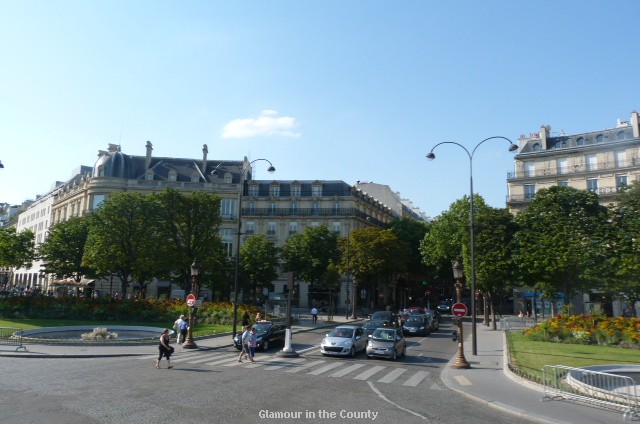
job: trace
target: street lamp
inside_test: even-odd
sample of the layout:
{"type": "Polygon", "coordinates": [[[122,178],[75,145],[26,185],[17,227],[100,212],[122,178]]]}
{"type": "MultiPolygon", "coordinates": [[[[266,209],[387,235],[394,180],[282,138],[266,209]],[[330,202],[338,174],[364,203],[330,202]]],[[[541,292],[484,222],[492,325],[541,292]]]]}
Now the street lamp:
{"type": "MultiPolygon", "coordinates": [[[[455,362],[452,365],[453,368],[462,369],[467,369],[471,368],[464,355],[464,346],[462,317],[457,317],[458,333],[457,337],[458,345],[458,355],[455,362]]],[[[453,274],[456,281],[455,286],[457,299],[457,303],[462,303],[462,289],[463,287],[462,280],[464,276],[463,266],[459,258],[453,263],[453,274]]]]}
{"type": "Polygon", "coordinates": [[[471,274],[471,305],[472,327],[472,354],[477,355],[476,311],[476,297],[475,299],[476,285],[475,254],[474,225],[474,207],[473,184],[473,159],[475,152],[480,145],[489,140],[496,139],[506,140],[509,144],[508,151],[512,152],[518,149],[518,146],[509,139],[502,136],[493,136],[480,141],[471,152],[464,146],[456,142],[443,142],[436,144],[426,156],[430,160],[435,159],[434,149],[440,145],[445,144],[453,144],[458,146],[464,150],[467,154],[469,159],[470,191],[470,208],[469,217],[470,239],[470,252],[471,274]]]}
{"type": "MultiPolygon", "coordinates": [[[[188,349],[193,349],[197,348],[197,346],[193,339],[193,330],[194,324],[195,306],[189,306],[189,323],[187,337],[183,344],[183,348],[188,349]]],[[[190,267],[192,283],[191,292],[197,299],[198,295],[198,275],[200,270],[200,266],[195,258],[190,267]]]]}
{"type": "MultiPolygon", "coordinates": [[[[238,194],[238,211],[236,249],[234,277],[234,301],[233,328],[232,337],[234,340],[237,332],[238,290],[239,278],[239,263],[240,251],[241,229],[241,217],[242,211],[241,207],[245,178],[245,174],[252,164],[258,161],[265,161],[269,163],[269,168],[266,170],[270,173],[275,172],[275,168],[271,162],[266,159],[260,158],[252,161],[247,164],[242,168],[240,176],[240,186],[238,194]]],[[[218,175],[220,166],[224,164],[220,162],[211,173],[213,175],[218,175]]]]}

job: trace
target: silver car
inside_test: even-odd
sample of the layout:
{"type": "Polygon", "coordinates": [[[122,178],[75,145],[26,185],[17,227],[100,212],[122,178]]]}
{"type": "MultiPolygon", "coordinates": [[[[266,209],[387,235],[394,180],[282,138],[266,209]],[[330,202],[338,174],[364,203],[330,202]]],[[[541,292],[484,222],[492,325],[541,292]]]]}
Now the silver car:
{"type": "Polygon", "coordinates": [[[366,349],[367,358],[376,357],[381,357],[395,360],[406,355],[406,343],[400,328],[378,328],[369,337],[366,349]]]}
{"type": "Polygon", "coordinates": [[[367,338],[364,335],[363,327],[350,325],[337,326],[329,333],[325,337],[322,341],[320,346],[322,355],[349,356],[354,357],[355,354],[366,349],[367,338]]]}

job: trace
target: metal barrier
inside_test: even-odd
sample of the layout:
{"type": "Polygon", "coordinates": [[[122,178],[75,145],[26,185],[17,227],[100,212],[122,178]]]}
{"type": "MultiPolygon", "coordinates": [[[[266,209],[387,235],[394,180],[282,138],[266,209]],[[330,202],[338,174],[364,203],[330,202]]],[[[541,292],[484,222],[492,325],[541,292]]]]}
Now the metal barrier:
{"type": "Polygon", "coordinates": [[[624,412],[623,419],[625,420],[640,416],[640,400],[637,396],[636,384],[631,377],[590,370],[559,365],[545,365],[543,369],[543,375],[544,395],[540,401],[549,400],[567,399],[584,402],[593,406],[598,406],[624,412]]]}
{"type": "Polygon", "coordinates": [[[23,349],[27,351],[26,347],[22,343],[22,329],[12,328],[0,327],[0,345],[18,346],[15,350],[23,349]]]}
{"type": "Polygon", "coordinates": [[[499,330],[504,331],[520,330],[530,328],[534,326],[538,323],[533,317],[513,317],[509,316],[507,317],[501,317],[499,321],[499,330]]]}

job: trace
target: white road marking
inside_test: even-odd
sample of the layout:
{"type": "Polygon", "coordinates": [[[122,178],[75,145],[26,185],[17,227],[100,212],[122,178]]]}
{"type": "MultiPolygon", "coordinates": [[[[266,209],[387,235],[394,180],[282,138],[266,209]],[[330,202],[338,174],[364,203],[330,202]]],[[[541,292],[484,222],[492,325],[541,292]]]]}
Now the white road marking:
{"type": "Polygon", "coordinates": [[[414,387],[416,386],[426,378],[429,374],[429,372],[421,371],[417,371],[415,374],[404,383],[402,384],[405,386],[410,386],[414,387]]]}
{"type": "Polygon", "coordinates": [[[336,372],[330,375],[330,377],[342,377],[349,373],[358,369],[366,365],[364,364],[355,364],[336,372]]]}
{"type": "Polygon", "coordinates": [[[370,369],[354,377],[353,379],[361,380],[365,380],[372,376],[378,372],[386,368],[387,367],[381,366],[375,366],[370,369]]]}
{"type": "Polygon", "coordinates": [[[465,386],[469,386],[473,384],[464,376],[454,376],[454,378],[460,385],[465,386]]]}
{"type": "Polygon", "coordinates": [[[312,367],[316,365],[318,365],[323,363],[326,362],[322,360],[318,360],[307,364],[284,371],[290,373],[295,373],[312,367]]]}
{"type": "Polygon", "coordinates": [[[344,364],[338,362],[334,362],[334,363],[329,364],[308,373],[308,374],[313,375],[319,375],[332,369],[339,367],[340,367],[344,364]]]}
{"type": "Polygon", "coordinates": [[[386,402],[396,407],[401,410],[405,411],[425,421],[430,422],[430,420],[426,417],[416,412],[410,410],[406,408],[402,407],[396,403],[391,401],[384,396],[371,382],[367,382],[370,387],[378,396],[379,397],[386,402]]]}
{"type": "Polygon", "coordinates": [[[407,369],[401,368],[397,368],[389,373],[385,376],[378,380],[378,382],[383,383],[390,383],[393,381],[405,372],[407,371],[407,369]]]}

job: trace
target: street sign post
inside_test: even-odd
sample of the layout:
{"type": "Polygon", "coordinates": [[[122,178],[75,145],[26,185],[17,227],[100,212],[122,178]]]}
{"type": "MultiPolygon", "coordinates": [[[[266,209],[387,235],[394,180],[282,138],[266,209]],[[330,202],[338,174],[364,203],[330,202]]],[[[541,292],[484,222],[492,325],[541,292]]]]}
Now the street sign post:
{"type": "Polygon", "coordinates": [[[189,294],[187,297],[187,305],[190,306],[194,306],[196,302],[196,298],[193,294],[189,294]]]}
{"type": "Polygon", "coordinates": [[[468,312],[467,306],[465,304],[461,303],[457,303],[453,305],[451,309],[453,314],[454,315],[459,318],[466,316],[468,312]]]}

